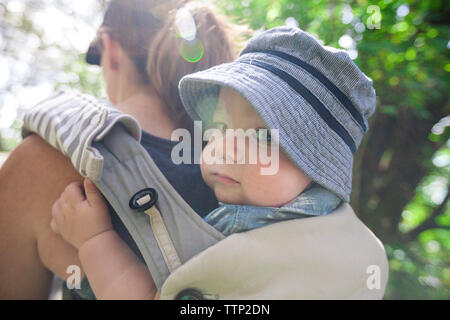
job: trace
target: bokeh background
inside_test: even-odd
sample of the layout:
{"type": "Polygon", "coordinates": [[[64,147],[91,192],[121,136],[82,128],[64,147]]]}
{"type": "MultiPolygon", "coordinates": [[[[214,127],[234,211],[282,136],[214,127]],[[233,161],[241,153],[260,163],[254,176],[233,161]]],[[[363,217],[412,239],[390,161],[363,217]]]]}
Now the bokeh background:
{"type": "MultiPolygon", "coordinates": [[[[441,0],[426,1],[410,0],[349,1],[295,0],[216,0],[217,5],[237,23],[247,24],[254,30],[282,25],[297,26],[313,34],[325,44],[347,50],[358,66],[373,80],[377,95],[377,111],[370,120],[370,128],[356,156],[351,204],[360,218],[384,243],[389,258],[390,272],[385,299],[450,299],[450,207],[449,203],[450,163],[450,106],[448,102],[450,62],[449,1],[441,0]]],[[[26,110],[59,88],[67,86],[105,98],[100,68],[86,65],[83,55],[102,20],[106,0],[0,0],[0,164],[20,141],[21,117],[26,110]]]]}

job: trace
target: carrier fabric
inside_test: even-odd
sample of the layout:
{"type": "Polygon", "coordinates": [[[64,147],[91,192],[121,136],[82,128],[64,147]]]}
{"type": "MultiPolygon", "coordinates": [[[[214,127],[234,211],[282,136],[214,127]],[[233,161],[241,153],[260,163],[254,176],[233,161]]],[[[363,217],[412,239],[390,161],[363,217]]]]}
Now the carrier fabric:
{"type": "Polygon", "coordinates": [[[159,290],[170,273],[156,239],[151,229],[148,217],[144,212],[138,212],[129,207],[130,198],[137,192],[145,188],[153,188],[159,193],[156,205],[160,212],[174,246],[182,263],[225,237],[203,220],[180,196],[157,167],[148,153],[140,144],[141,129],[136,119],[119,111],[111,103],[78,92],[65,90],[58,93],[35,106],[25,114],[22,134],[24,138],[33,133],[37,134],[69,158],[77,171],[94,181],[107,200],[118,214],[139,248],[159,290]]]}

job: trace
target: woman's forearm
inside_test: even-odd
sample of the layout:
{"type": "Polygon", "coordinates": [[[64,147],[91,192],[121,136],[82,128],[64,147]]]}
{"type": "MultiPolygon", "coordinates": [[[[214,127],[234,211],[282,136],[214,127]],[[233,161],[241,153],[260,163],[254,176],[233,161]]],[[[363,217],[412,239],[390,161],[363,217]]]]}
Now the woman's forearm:
{"type": "Polygon", "coordinates": [[[98,299],[154,299],[157,292],[156,287],[150,273],[145,265],[137,257],[134,253],[119,236],[113,229],[102,233],[85,242],[79,249],[79,257],[84,271],[95,294],[98,299]]]}

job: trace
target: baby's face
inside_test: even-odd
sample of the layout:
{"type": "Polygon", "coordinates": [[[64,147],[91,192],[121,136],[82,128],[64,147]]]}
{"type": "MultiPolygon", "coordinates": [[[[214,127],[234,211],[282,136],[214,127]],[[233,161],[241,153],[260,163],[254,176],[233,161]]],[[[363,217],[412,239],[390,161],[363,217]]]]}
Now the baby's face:
{"type": "MultiPolygon", "coordinates": [[[[249,139],[255,139],[259,149],[261,144],[267,144],[268,156],[272,153],[271,143],[261,137],[266,136],[257,134],[253,137],[245,139],[244,148],[237,143],[237,139],[225,131],[225,129],[241,129],[246,130],[253,129],[257,132],[265,132],[257,129],[267,129],[259,116],[247,100],[235,91],[224,87],[220,93],[218,105],[213,118],[213,127],[222,129],[223,133],[220,137],[214,136],[208,143],[202,154],[201,169],[203,179],[213,189],[218,200],[225,203],[261,206],[268,206],[279,207],[289,202],[299,195],[311,181],[282,151],[278,152],[278,158],[271,161],[278,161],[278,169],[273,175],[263,175],[261,169],[268,168],[271,164],[263,164],[258,153],[256,152],[256,161],[249,161],[249,154],[256,151],[249,148],[252,144],[249,139]],[[206,153],[207,148],[218,143],[220,138],[221,146],[220,151],[212,153],[206,153]],[[220,161],[211,161],[211,155],[217,158],[221,157],[223,164],[216,163],[220,161]],[[234,148],[226,148],[227,144],[233,143],[234,148]],[[246,161],[237,161],[243,154],[246,161]],[[209,156],[209,161],[204,160],[209,156]]],[[[271,135],[268,129],[266,134],[271,135]]]]}

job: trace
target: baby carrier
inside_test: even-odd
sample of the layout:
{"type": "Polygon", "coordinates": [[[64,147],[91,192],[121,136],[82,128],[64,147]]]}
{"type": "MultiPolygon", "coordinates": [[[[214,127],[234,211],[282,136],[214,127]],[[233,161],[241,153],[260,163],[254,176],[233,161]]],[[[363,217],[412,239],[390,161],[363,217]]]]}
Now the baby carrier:
{"type": "Polygon", "coordinates": [[[246,232],[233,234],[226,237],[207,223],[182,199],[155,164],[150,155],[140,144],[141,128],[134,118],[119,111],[109,102],[72,91],[61,91],[33,108],[24,116],[23,137],[36,133],[68,157],[80,174],[93,180],[101,192],[117,213],[136,243],[163,299],[382,299],[387,281],[388,266],[384,247],[371,231],[357,218],[349,204],[345,203],[327,216],[281,222],[246,232]]]}

